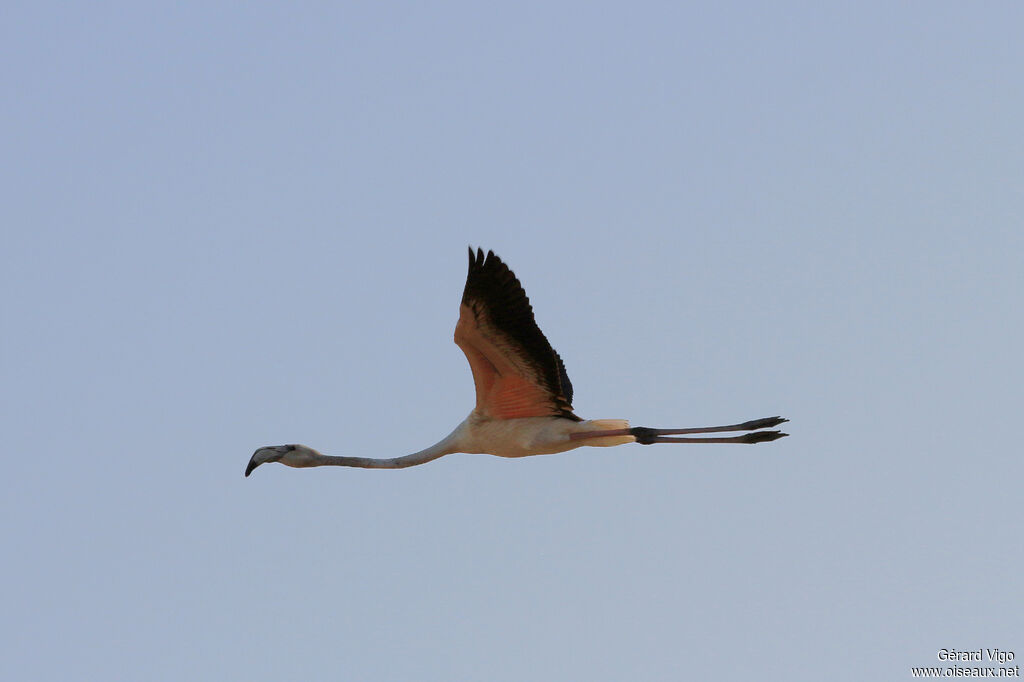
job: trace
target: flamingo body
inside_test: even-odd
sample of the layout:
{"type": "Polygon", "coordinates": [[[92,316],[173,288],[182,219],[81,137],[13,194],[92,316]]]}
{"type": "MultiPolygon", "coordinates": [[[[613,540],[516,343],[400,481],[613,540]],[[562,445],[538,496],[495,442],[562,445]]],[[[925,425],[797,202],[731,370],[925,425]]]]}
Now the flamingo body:
{"type": "Polygon", "coordinates": [[[564,452],[584,445],[605,447],[635,442],[634,436],[628,434],[589,438],[584,442],[571,440],[571,434],[610,430],[625,430],[629,428],[628,420],[573,420],[561,417],[527,417],[507,419],[494,419],[483,417],[475,411],[454,431],[456,452],[493,455],[510,458],[564,452]]]}

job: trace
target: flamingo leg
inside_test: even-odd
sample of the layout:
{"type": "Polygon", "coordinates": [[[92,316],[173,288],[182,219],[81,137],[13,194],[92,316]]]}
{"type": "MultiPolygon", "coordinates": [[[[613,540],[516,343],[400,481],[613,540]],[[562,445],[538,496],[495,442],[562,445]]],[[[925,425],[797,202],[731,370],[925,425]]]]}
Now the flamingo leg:
{"type": "Polygon", "coordinates": [[[729,437],[694,438],[655,436],[642,439],[637,436],[637,442],[644,445],[662,443],[740,443],[753,444],[772,441],[790,435],[779,431],[756,431],[741,436],[729,437]]]}
{"type": "Polygon", "coordinates": [[[624,429],[579,432],[569,435],[571,441],[593,437],[631,435],[641,444],[668,443],[755,443],[771,441],[789,435],[778,431],[759,431],[736,437],[706,438],[672,438],[668,436],[736,431],[752,431],[773,427],[788,421],[787,419],[778,416],[748,421],[740,424],[720,426],[671,429],[660,429],[645,427],[635,427],[624,429]]]}
{"type": "Polygon", "coordinates": [[[689,428],[673,429],[648,429],[655,432],[656,436],[691,434],[709,433],[735,431],[750,431],[777,426],[788,421],[787,419],[776,416],[776,417],[758,419],[749,421],[739,424],[723,426],[689,428]]]}

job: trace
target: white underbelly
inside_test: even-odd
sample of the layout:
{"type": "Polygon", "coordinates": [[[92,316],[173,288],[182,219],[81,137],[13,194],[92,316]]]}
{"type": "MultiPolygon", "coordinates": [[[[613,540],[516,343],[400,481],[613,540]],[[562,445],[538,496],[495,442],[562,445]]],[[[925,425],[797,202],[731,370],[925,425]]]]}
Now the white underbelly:
{"type": "Polygon", "coordinates": [[[628,420],[595,420],[578,422],[558,417],[537,417],[503,420],[480,420],[471,415],[460,427],[459,452],[490,454],[503,457],[521,457],[535,455],[559,453],[583,446],[611,446],[634,442],[634,437],[627,435],[589,438],[577,440],[569,439],[572,433],[629,428],[628,420]]]}

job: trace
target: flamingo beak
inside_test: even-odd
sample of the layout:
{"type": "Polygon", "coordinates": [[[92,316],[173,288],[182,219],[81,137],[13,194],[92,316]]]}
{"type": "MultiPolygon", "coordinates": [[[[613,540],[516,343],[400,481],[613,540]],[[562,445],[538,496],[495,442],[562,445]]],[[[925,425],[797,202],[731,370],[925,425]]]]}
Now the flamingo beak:
{"type": "Polygon", "coordinates": [[[255,468],[264,463],[280,461],[285,455],[295,449],[295,445],[282,445],[280,446],[270,446],[258,448],[252,456],[245,470],[245,476],[248,477],[255,468]]]}

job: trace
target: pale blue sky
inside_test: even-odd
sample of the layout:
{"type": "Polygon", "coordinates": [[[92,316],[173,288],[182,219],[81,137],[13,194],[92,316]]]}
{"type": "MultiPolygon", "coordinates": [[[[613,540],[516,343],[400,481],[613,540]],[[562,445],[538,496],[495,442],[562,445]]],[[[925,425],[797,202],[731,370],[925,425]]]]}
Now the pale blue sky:
{"type": "Polygon", "coordinates": [[[11,3],[0,14],[0,224],[3,230],[2,307],[2,586],[0,678],[15,680],[853,680],[910,678],[910,666],[934,665],[939,648],[998,647],[1024,657],[1021,402],[1024,267],[1024,11],[1019,3],[628,3],[401,4],[11,3]],[[460,454],[408,471],[262,468],[242,478],[256,446],[300,441],[333,454],[392,456],[415,451],[445,435],[473,406],[471,373],[452,339],[469,244],[496,250],[523,280],[542,328],[565,360],[583,417],[625,417],[642,426],[694,426],[785,414],[792,437],[771,445],[589,449],[520,461],[460,454]]]}

